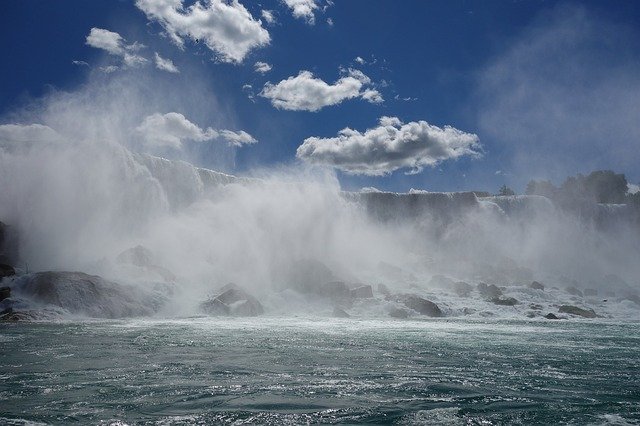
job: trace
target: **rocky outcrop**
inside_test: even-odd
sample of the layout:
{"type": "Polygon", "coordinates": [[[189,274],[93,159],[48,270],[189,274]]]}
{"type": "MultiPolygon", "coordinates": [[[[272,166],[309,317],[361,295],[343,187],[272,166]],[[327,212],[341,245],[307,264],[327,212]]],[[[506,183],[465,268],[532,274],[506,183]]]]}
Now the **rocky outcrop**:
{"type": "Polygon", "coordinates": [[[559,307],[559,312],[579,316],[586,318],[593,318],[597,317],[596,312],[591,309],[585,309],[570,305],[563,305],[559,307]]]}
{"type": "Polygon", "coordinates": [[[518,300],[512,297],[497,297],[492,299],[491,298],[491,302],[497,305],[506,306],[514,306],[518,304],[518,300]]]}
{"type": "Polygon", "coordinates": [[[431,317],[440,317],[444,316],[444,315],[440,308],[435,303],[425,299],[416,295],[408,294],[403,295],[399,295],[397,300],[402,303],[408,308],[413,310],[423,315],[431,317]]]}
{"type": "Polygon", "coordinates": [[[248,293],[241,287],[233,283],[229,283],[220,289],[220,293],[210,298],[199,306],[201,311],[209,315],[220,316],[238,316],[249,317],[262,315],[264,311],[262,304],[253,296],[248,293]]]}
{"type": "Polygon", "coordinates": [[[168,301],[165,296],[151,289],[147,289],[110,282],[98,276],[77,272],[64,272],[50,271],[25,275],[14,281],[12,290],[22,297],[44,306],[48,305],[57,307],[74,314],[98,318],[116,318],[142,316],[149,316],[158,311],[168,301]]]}
{"type": "Polygon", "coordinates": [[[550,320],[556,320],[560,319],[559,317],[552,313],[549,313],[543,317],[550,320]]]}
{"type": "Polygon", "coordinates": [[[529,288],[535,289],[538,290],[544,290],[545,288],[545,286],[541,283],[537,281],[533,281],[530,285],[529,283],[529,288]]]}
{"type": "Polygon", "coordinates": [[[502,291],[494,284],[487,285],[486,283],[480,283],[477,285],[477,289],[481,296],[487,299],[492,299],[497,298],[502,295],[502,291]]]}

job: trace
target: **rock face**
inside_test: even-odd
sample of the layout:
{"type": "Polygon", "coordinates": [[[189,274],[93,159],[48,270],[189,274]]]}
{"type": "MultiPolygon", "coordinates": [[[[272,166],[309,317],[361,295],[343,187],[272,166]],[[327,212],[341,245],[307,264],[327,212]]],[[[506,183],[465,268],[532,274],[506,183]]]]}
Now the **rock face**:
{"type": "Polygon", "coordinates": [[[200,309],[205,313],[209,315],[234,316],[256,316],[264,314],[264,309],[260,302],[253,296],[249,294],[242,288],[232,283],[230,283],[220,289],[220,294],[204,302],[200,305],[200,309]]]}
{"type": "Polygon", "coordinates": [[[365,298],[373,298],[373,291],[371,286],[369,285],[363,285],[354,288],[350,290],[350,294],[352,298],[356,299],[365,298]]]}
{"type": "Polygon", "coordinates": [[[494,298],[490,301],[497,305],[508,306],[513,306],[517,304],[518,304],[518,302],[515,298],[511,297],[496,297],[498,298],[494,298]]]}
{"type": "Polygon", "coordinates": [[[416,311],[421,314],[432,317],[440,317],[444,316],[444,315],[440,308],[434,303],[430,301],[415,295],[400,295],[398,299],[407,307],[416,311]]]}
{"type": "Polygon", "coordinates": [[[56,306],[74,314],[98,318],[116,318],[153,315],[166,303],[166,297],[154,291],[146,291],[136,287],[123,285],[105,280],[100,277],[77,272],[54,272],[50,271],[32,274],[20,277],[14,284],[13,289],[16,293],[40,304],[56,306]]]}
{"type": "Polygon", "coordinates": [[[488,285],[484,283],[480,283],[477,285],[477,289],[481,296],[485,298],[492,299],[497,298],[502,295],[502,292],[496,285],[492,284],[488,285]]]}
{"type": "Polygon", "coordinates": [[[589,310],[570,305],[562,305],[559,309],[559,313],[565,313],[583,317],[588,318],[595,318],[597,315],[593,310],[589,309],[589,310]]]}
{"type": "Polygon", "coordinates": [[[533,281],[529,286],[529,288],[540,290],[544,290],[545,286],[541,283],[536,281],[533,281]]]}

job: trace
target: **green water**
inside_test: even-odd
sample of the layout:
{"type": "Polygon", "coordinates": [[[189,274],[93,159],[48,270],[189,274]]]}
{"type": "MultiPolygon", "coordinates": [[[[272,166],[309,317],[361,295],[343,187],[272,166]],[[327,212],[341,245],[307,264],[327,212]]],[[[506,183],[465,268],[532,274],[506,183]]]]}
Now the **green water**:
{"type": "Polygon", "coordinates": [[[0,424],[44,423],[49,424],[290,424],[311,423],[446,424],[640,424],[640,324],[587,321],[506,321],[478,322],[459,320],[381,321],[287,318],[228,319],[200,318],[173,320],[142,320],[0,325],[0,424]]]}

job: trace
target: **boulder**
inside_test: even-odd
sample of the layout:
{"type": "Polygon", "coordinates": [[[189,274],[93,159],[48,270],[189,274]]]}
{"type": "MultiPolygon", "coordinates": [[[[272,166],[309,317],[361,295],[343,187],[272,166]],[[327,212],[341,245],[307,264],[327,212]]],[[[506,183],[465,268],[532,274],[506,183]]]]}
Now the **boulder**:
{"type": "Polygon", "coordinates": [[[0,301],[2,301],[9,298],[11,295],[11,289],[12,288],[4,286],[6,287],[0,287],[0,301]]]}
{"type": "Polygon", "coordinates": [[[565,288],[565,291],[570,294],[576,296],[582,297],[583,295],[582,291],[573,286],[570,286],[565,288]]]}
{"type": "Polygon", "coordinates": [[[530,288],[538,290],[544,290],[545,286],[541,283],[537,281],[533,281],[530,285],[529,283],[529,288],[530,288]]]}
{"type": "Polygon", "coordinates": [[[245,290],[233,283],[229,283],[221,288],[219,294],[200,304],[200,310],[209,315],[221,315],[226,316],[230,315],[237,316],[258,316],[264,314],[264,309],[260,302],[253,296],[247,293],[245,290]]]}
{"type": "Polygon", "coordinates": [[[586,318],[594,318],[598,315],[591,309],[585,309],[570,305],[563,305],[559,307],[559,312],[579,316],[586,318]]]}
{"type": "Polygon", "coordinates": [[[0,279],[7,277],[12,276],[16,274],[15,270],[11,265],[5,264],[0,264],[0,279]]]}
{"type": "Polygon", "coordinates": [[[363,285],[354,288],[350,290],[350,294],[352,298],[356,299],[367,298],[373,298],[373,291],[371,286],[369,285],[363,285]]]}
{"type": "Polygon", "coordinates": [[[506,306],[513,306],[517,304],[518,304],[518,302],[515,298],[511,297],[499,297],[491,299],[491,302],[497,305],[506,306]]]}
{"type": "Polygon", "coordinates": [[[560,319],[559,317],[552,313],[549,313],[543,317],[550,320],[556,320],[560,319]]]}
{"type": "Polygon", "coordinates": [[[333,311],[333,317],[338,318],[350,318],[350,316],[346,311],[341,308],[336,306],[333,311]]]}
{"type": "Polygon", "coordinates": [[[392,308],[389,312],[389,316],[394,318],[405,319],[409,317],[408,313],[405,309],[397,308],[392,308]]]}
{"type": "Polygon", "coordinates": [[[50,271],[25,275],[14,281],[12,291],[40,304],[45,305],[52,305],[63,309],[71,313],[98,318],[116,318],[153,315],[167,302],[166,296],[149,289],[143,289],[137,286],[130,286],[108,281],[98,276],[90,275],[81,272],[50,271]]]}
{"type": "Polygon", "coordinates": [[[465,282],[459,281],[460,282],[455,282],[453,285],[453,292],[460,297],[468,297],[473,289],[473,287],[469,284],[465,282]]]}
{"type": "Polygon", "coordinates": [[[407,307],[418,312],[420,314],[432,317],[440,317],[444,316],[443,312],[440,309],[435,303],[418,296],[408,294],[410,295],[401,295],[398,300],[403,303],[407,307]]]}
{"type": "Polygon", "coordinates": [[[490,299],[496,298],[502,295],[502,292],[496,285],[492,284],[488,285],[484,283],[480,283],[476,286],[478,291],[482,297],[490,299]]]}

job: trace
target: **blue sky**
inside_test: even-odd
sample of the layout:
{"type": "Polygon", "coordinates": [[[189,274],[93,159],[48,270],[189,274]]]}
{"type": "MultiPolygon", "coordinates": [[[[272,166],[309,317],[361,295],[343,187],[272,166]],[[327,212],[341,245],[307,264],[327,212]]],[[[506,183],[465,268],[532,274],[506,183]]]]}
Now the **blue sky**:
{"type": "Polygon", "coordinates": [[[173,0],[47,2],[26,0],[2,2],[0,42],[6,65],[0,68],[0,124],[19,122],[15,114],[49,92],[75,92],[88,85],[108,85],[112,81],[134,81],[143,105],[147,96],[158,100],[137,129],[156,129],[143,136],[155,144],[151,152],[238,174],[251,174],[253,170],[307,162],[335,169],[345,190],[371,186],[384,190],[405,191],[411,188],[434,190],[495,190],[505,182],[521,192],[530,178],[550,178],[559,183],[566,175],[605,168],[625,173],[632,183],[640,180],[640,2],[623,0],[572,2],[540,1],[426,1],[314,0],[247,2],[184,2],[173,0]],[[184,19],[196,6],[210,18],[206,23],[184,19]],[[159,133],[187,125],[176,144],[159,133]],[[156,55],[172,63],[177,73],[157,68],[156,55]],[[214,7],[221,4],[246,14],[215,14],[214,7]],[[241,40],[235,30],[246,23],[252,32],[241,40]],[[321,79],[329,88],[319,96],[314,90],[321,79]],[[121,37],[119,46],[106,45],[116,33],[121,37]],[[356,133],[337,137],[343,128],[353,129],[356,133]],[[398,118],[381,126],[380,117],[398,118]],[[280,84],[297,76],[296,85],[280,84]],[[445,132],[445,126],[451,126],[460,133],[445,132]],[[390,130],[396,136],[380,140],[390,130]],[[264,72],[256,71],[257,63],[263,63],[264,72]],[[331,143],[333,151],[319,152],[331,143]]]}

